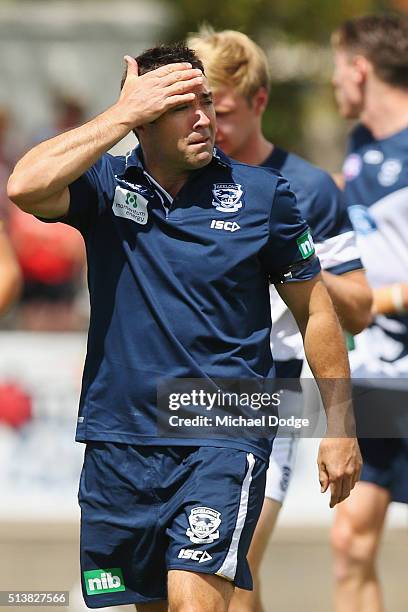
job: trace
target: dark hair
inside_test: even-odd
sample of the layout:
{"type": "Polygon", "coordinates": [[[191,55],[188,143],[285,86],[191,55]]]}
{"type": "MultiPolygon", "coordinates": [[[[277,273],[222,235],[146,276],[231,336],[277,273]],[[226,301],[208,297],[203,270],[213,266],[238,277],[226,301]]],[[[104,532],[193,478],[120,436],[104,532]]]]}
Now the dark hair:
{"type": "MultiPolygon", "coordinates": [[[[165,65],[173,63],[180,63],[187,62],[191,63],[193,68],[200,69],[204,74],[204,68],[202,63],[193,50],[181,43],[177,43],[169,45],[161,45],[148,49],[135,58],[138,64],[139,72],[139,76],[165,65]]],[[[123,87],[127,73],[127,67],[121,79],[121,90],[123,87]]]]}
{"type": "Polygon", "coordinates": [[[335,31],[332,38],[334,46],[355,53],[360,53],[370,61],[378,78],[393,86],[404,88],[408,87],[408,17],[404,15],[388,14],[369,15],[347,20],[335,31]]]}

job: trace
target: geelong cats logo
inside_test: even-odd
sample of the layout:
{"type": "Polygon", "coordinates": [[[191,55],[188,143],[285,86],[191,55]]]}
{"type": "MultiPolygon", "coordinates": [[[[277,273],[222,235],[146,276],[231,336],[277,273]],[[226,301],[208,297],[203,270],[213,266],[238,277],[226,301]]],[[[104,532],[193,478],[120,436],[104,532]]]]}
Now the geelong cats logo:
{"type": "Polygon", "coordinates": [[[241,199],[244,193],[241,185],[234,183],[215,183],[212,190],[213,196],[212,204],[218,211],[223,212],[234,213],[243,207],[244,203],[241,199]]]}
{"type": "Polygon", "coordinates": [[[190,538],[191,542],[200,544],[205,543],[210,543],[219,538],[219,533],[218,528],[221,523],[221,514],[209,507],[197,507],[192,509],[188,518],[190,527],[186,530],[186,535],[190,538]]]}

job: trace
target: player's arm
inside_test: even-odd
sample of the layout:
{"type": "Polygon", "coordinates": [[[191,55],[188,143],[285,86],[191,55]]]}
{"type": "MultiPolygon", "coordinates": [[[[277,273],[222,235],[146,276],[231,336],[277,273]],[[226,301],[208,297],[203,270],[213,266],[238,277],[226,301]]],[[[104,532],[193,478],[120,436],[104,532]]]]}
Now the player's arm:
{"type": "Polygon", "coordinates": [[[381,314],[385,314],[408,313],[408,283],[395,283],[395,284],[373,289],[373,297],[374,295],[372,311],[374,315],[381,314]]]}
{"type": "Polygon", "coordinates": [[[137,64],[133,57],[126,56],[127,66],[127,76],[118,101],[106,111],[84,125],[57,136],[38,145],[29,151],[17,164],[8,182],[8,197],[24,211],[43,217],[53,218],[62,216],[68,212],[70,201],[68,186],[81,176],[106,152],[132,130],[141,125],[152,121],[172,107],[182,103],[191,102],[195,97],[192,90],[202,82],[202,72],[191,68],[187,63],[172,64],[158,68],[139,77],[137,64]]]}
{"type": "Polygon", "coordinates": [[[359,333],[371,323],[372,319],[372,305],[373,301],[372,292],[363,270],[360,269],[339,275],[333,274],[327,271],[322,272],[323,279],[334,304],[336,312],[343,328],[347,331],[354,335],[359,333]]]}
{"type": "Polygon", "coordinates": [[[303,337],[306,356],[320,390],[327,417],[327,434],[320,444],[318,460],[319,470],[319,479],[324,493],[330,485],[331,494],[330,508],[344,500],[350,493],[360,475],[362,460],[355,434],[354,416],[353,412],[349,379],[350,373],[347,353],[341,328],[323,280],[320,274],[310,280],[302,282],[290,282],[276,285],[278,292],[294,315],[303,337]]]}
{"type": "Polygon", "coordinates": [[[21,272],[9,241],[2,225],[2,221],[0,219],[0,315],[4,314],[17,298],[21,289],[22,281],[21,272]]]}
{"type": "Polygon", "coordinates": [[[316,249],[323,269],[322,275],[335,307],[336,312],[344,329],[354,335],[359,333],[371,323],[372,294],[365,275],[356,241],[356,236],[350,221],[344,196],[327,173],[322,172],[319,176],[319,181],[312,200],[309,222],[315,230],[316,249]]]}

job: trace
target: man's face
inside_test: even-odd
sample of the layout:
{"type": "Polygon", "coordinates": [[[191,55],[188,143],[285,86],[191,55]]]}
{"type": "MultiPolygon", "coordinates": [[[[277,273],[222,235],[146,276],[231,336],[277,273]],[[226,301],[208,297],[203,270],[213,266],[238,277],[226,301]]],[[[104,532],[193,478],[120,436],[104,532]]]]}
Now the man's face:
{"type": "Polygon", "coordinates": [[[364,76],[358,63],[356,57],[344,50],[336,49],[334,55],[334,61],[335,67],[332,80],[336,100],[340,114],[345,118],[352,119],[358,118],[363,108],[363,88],[364,76]]]}
{"type": "Polygon", "coordinates": [[[239,160],[245,150],[250,139],[256,131],[260,129],[260,116],[261,112],[257,105],[255,98],[250,101],[238,92],[231,85],[217,89],[214,93],[214,103],[217,123],[216,140],[216,145],[221,148],[226,155],[239,160]]]}
{"type": "Polygon", "coordinates": [[[167,111],[152,123],[144,127],[143,133],[149,142],[145,141],[150,151],[154,148],[156,160],[173,168],[178,171],[198,169],[208,164],[212,159],[215,136],[215,112],[211,94],[206,79],[203,84],[194,90],[196,97],[193,102],[177,106],[167,111]]]}

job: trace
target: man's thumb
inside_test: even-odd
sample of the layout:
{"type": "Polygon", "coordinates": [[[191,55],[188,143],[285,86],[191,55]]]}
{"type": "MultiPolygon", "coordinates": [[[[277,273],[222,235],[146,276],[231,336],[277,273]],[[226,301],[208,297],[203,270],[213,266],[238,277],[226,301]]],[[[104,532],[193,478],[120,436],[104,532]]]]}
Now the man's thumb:
{"type": "Polygon", "coordinates": [[[124,56],[124,58],[127,65],[127,76],[129,75],[133,75],[138,76],[138,65],[136,59],[128,55],[124,56]]]}
{"type": "Polygon", "coordinates": [[[325,468],[325,466],[321,465],[319,465],[319,480],[321,487],[321,492],[324,493],[327,491],[329,484],[329,477],[325,468]]]}

